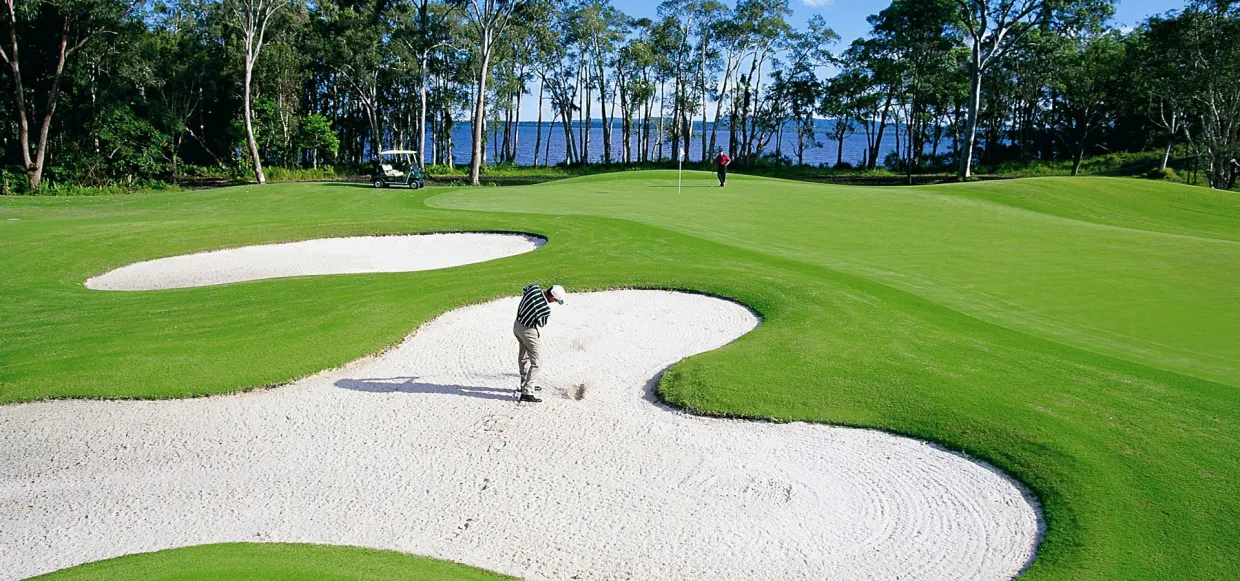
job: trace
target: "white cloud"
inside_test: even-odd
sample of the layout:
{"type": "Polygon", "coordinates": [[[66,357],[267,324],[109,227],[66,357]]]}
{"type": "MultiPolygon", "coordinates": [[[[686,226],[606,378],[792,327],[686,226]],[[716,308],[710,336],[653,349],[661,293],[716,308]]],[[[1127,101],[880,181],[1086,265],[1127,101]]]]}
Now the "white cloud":
{"type": "Polygon", "coordinates": [[[801,0],[802,4],[808,7],[815,8],[819,8],[828,6],[834,3],[834,0],[801,0]]]}

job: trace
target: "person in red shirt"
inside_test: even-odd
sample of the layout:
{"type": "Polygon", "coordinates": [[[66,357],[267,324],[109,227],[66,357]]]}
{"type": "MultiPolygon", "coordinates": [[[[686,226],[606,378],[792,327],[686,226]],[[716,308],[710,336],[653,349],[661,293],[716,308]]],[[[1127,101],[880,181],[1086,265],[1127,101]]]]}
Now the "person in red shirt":
{"type": "Polygon", "coordinates": [[[731,160],[729,156],[721,149],[719,153],[715,159],[715,163],[717,167],[717,173],[721,188],[726,186],[727,172],[727,168],[731,160]]]}

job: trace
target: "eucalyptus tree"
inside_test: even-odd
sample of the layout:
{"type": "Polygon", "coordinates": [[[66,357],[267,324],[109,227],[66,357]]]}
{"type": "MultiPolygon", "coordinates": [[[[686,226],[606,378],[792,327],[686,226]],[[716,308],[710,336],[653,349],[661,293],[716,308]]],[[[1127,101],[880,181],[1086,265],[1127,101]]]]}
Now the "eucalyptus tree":
{"type": "Polygon", "coordinates": [[[645,161],[650,131],[650,114],[655,92],[655,84],[652,79],[653,69],[657,60],[650,37],[650,30],[653,24],[648,18],[630,21],[629,26],[638,32],[617,50],[616,67],[617,89],[621,112],[621,141],[623,145],[622,162],[645,161]],[[633,144],[635,128],[637,140],[636,149],[633,144]],[[634,150],[638,154],[634,160],[634,150]]]}
{"type": "Polygon", "coordinates": [[[573,40],[573,15],[571,11],[563,9],[554,11],[550,15],[551,23],[541,29],[537,55],[537,67],[542,82],[549,94],[553,117],[544,157],[545,163],[549,160],[550,132],[554,131],[555,118],[559,118],[564,136],[565,162],[571,166],[581,159],[576,137],[572,129],[574,114],[579,109],[576,98],[581,81],[579,77],[581,59],[573,49],[578,46],[573,40]]]}
{"type": "Polygon", "coordinates": [[[42,182],[53,117],[59,101],[62,83],[69,60],[91,40],[120,28],[135,12],[142,0],[51,0],[43,2],[0,0],[8,41],[0,47],[0,60],[9,68],[14,107],[17,119],[17,138],[22,164],[27,175],[29,191],[38,191],[42,182]],[[42,53],[48,56],[43,64],[31,71],[22,71],[22,48],[36,54],[42,53]],[[32,117],[38,120],[38,133],[33,142],[30,134],[32,117]],[[43,97],[42,107],[38,103],[41,92],[43,97]]]}
{"type": "MultiPolygon", "coordinates": [[[[713,142],[708,144],[705,135],[707,124],[708,98],[711,84],[708,75],[717,74],[720,68],[721,47],[726,45],[730,30],[720,25],[732,17],[730,8],[722,2],[715,0],[704,0],[696,5],[698,16],[694,26],[697,39],[697,46],[695,50],[698,69],[694,84],[700,92],[701,122],[702,139],[701,148],[701,160],[704,164],[709,160],[715,147],[713,142]]],[[[712,127],[712,136],[716,133],[712,127]]],[[[716,112],[721,108],[717,105],[716,112]]]]}
{"type": "MultiPolygon", "coordinates": [[[[584,59],[588,54],[589,66],[583,68],[584,82],[597,89],[602,121],[603,163],[612,163],[612,119],[606,106],[617,96],[608,92],[615,79],[608,79],[608,72],[615,64],[615,52],[627,33],[627,18],[608,0],[588,0],[573,9],[573,35],[581,46],[581,54],[584,59]],[[592,76],[593,84],[586,79],[592,76]]],[[[590,117],[589,110],[592,106],[592,99],[588,98],[584,107],[586,130],[588,136],[590,117]]]]}
{"type": "Polygon", "coordinates": [[[822,94],[818,112],[833,123],[829,132],[831,137],[837,144],[837,153],[836,168],[842,168],[844,144],[847,139],[856,133],[858,108],[856,102],[865,88],[865,82],[852,71],[844,70],[824,83],[822,94]]]}
{"type": "Polygon", "coordinates": [[[1188,128],[1188,113],[1191,97],[1184,89],[1188,80],[1185,69],[1166,52],[1169,43],[1176,42],[1169,36],[1174,34],[1174,21],[1163,17],[1156,16],[1150,18],[1125,38],[1125,79],[1133,92],[1129,104],[1132,111],[1148,119],[1161,133],[1161,144],[1164,152],[1158,169],[1166,171],[1174,146],[1179,142],[1188,128]]]}
{"type": "Polygon", "coordinates": [[[265,42],[268,27],[274,17],[289,4],[289,0],[225,0],[227,12],[230,16],[230,22],[241,36],[243,55],[243,92],[242,101],[244,125],[247,144],[256,181],[260,184],[265,184],[266,180],[262,167],[262,160],[254,133],[252,87],[255,67],[265,42]]]}
{"type": "Polygon", "coordinates": [[[156,105],[153,117],[168,138],[168,153],[174,183],[179,179],[180,158],[186,135],[193,137],[209,155],[215,155],[192,129],[191,120],[199,114],[204,104],[204,89],[214,89],[214,76],[205,73],[212,68],[212,57],[207,48],[211,42],[203,21],[186,1],[160,6],[151,19],[151,33],[140,39],[143,45],[143,62],[150,72],[145,89],[156,105]]]}
{"type": "Polygon", "coordinates": [[[1235,187],[1240,171],[1240,67],[1235,66],[1240,60],[1240,5],[1227,0],[1195,1],[1174,20],[1174,29],[1164,37],[1168,41],[1163,47],[1168,57],[1175,60],[1184,70],[1184,90],[1189,95],[1192,126],[1189,140],[1204,162],[1203,170],[1212,188],[1227,189],[1235,187]]]}
{"type": "Polygon", "coordinates": [[[431,0],[413,0],[413,14],[409,20],[398,25],[395,35],[398,40],[417,62],[418,88],[418,118],[416,126],[418,162],[419,167],[425,167],[425,149],[427,141],[428,98],[430,91],[431,61],[434,55],[455,50],[460,42],[460,15],[455,6],[431,0]]]}
{"type": "Polygon", "coordinates": [[[764,68],[785,44],[784,40],[792,30],[787,21],[792,12],[787,0],[740,0],[734,11],[736,18],[745,24],[753,48],[748,55],[749,68],[747,73],[739,75],[729,122],[732,135],[730,139],[736,158],[752,161],[761,150],[759,146],[759,109],[763,99],[762,90],[764,68]],[[739,141],[736,134],[739,129],[739,141]]]}
{"type": "Polygon", "coordinates": [[[483,155],[483,139],[486,116],[487,85],[494,53],[504,34],[513,23],[518,12],[528,4],[529,0],[453,0],[463,11],[478,63],[472,119],[471,156],[469,180],[472,185],[479,185],[483,155]]]}
{"type": "Polygon", "coordinates": [[[629,80],[625,83],[626,97],[631,116],[636,117],[636,161],[641,162],[649,161],[652,153],[652,130],[654,126],[653,114],[660,83],[659,75],[661,63],[667,60],[665,56],[659,52],[656,38],[657,30],[656,24],[652,20],[643,18],[630,21],[630,28],[635,32],[629,42],[622,50],[618,65],[622,69],[629,80]]]}
{"type": "MultiPolygon", "coordinates": [[[[954,0],[895,0],[891,5],[868,19],[872,27],[871,38],[866,44],[866,54],[875,69],[889,83],[893,95],[902,101],[906,108],[905,125],[907,137],[907,153],[902,154],[909,177],[920,164],[928,133],[927,126],[931,118],[927,111],[943,81],[957,65],[952,53],[959,39],[954,21],[954,0]]],[[[871,161],[878,155],[876,149],[871,151],[871,161]]]]}
{"type": "MultiPolygon", "coordinates": [[[[809,19],[805,32],[792,32],[787,38],[786,52],[789,65],[776,80],[781,82],[780,97],[787,105],[787,112],[796,127],[796,157],[799,165],[804,163],[804,153],[807,148],[821,146],[817,141],[814,114],[818,108],[820,97],[824,89],[817,72],[836,61],[828,48],[839,40],[839,36],[827,25],[824,16],[816,15],[809,19]]],[[[777,142],[777,149],[782,145],[783,140],[781,135],[777,142]]],[[[779,130],[782,134],[783,123],[779,123],[779,130]]]]}
{"type": "MultiPolygon", "coordinates": [[[[698,15],[699,0],[663,0],[658,9],[661,20],[656,30],[657,49],[666,57],[663,61],[663,73],[671,77],[673,89],[671,121],[667,134],[671,139],[672,161],[682,160],[682,153],[687,155],[691,136],[691,114],[686,111],[692,104],[690,82],[695,69],[691,39],[695,19],[698,15]]],[[[661,110],[661,122],[666,113],[661,110]]]]}
{"type": "Polygon", "coordinates": [[[1088,19],[1109,16],[1113,9],[1111,0],[954,0],[957,7],[957,17],[965,32],[964,39],[971,52],[968,67],[970,78],[970,88],[961,157],[959,161],[958,176],[963,179],[971,177],[973,153],[977,139],[977,125],[981,101],[983,79],[988,69],[1019,49],[1029,33],[1035,29],[1052,27],[1062,21],[1073,23],[1082,18],[1088,19]]]}
{"type": "Polygon", "coordinates": [[[370,157],[374,158],[384,147],[384,101],[395,63],[393,36],[399,21],[390,4],[376,3],[357,0],[324,0],[318,4],[322,17],[318,47],[328,64],[345,83],[366,118],[370,157]]]}
{"type": "Polygon", "coordinates": [[[1110,102],[1115,93],[1116,80],[1120,75],[1120,68],[1123,63],[1123,48],[1118,34],[1113,32],[1093,35],[1080,40],[1064,55],[1059,68],[1060,78],[1055,87],[1056,103],[1053,113],[1054,131],[1072,157],[1072,176],[1077,176],[1085,152],[1101,129],[1114,116],[1114,104],[1110,102]]]}
{"type": "Polygon", "coordinates": [[[859,109],[857,118],[861,123],[867,138],[867,146],[862,165],[867,169],[875,169],[879,163],[878,157],[898,98],[903,87],[901,65],[886,49],[880,38],[856,39],[842,55],[842,63],[853,79],[854,84],[861,90],[853,102],[859,109]]]}

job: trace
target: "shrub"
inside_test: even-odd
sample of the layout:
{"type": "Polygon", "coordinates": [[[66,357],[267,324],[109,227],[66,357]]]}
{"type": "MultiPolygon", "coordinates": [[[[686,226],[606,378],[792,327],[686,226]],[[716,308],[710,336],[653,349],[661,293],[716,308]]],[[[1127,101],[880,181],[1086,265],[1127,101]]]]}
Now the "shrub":
{"type": "Polygon", "coordinates": [[[1156,180],[1177,181],[1181,181],[1175,170],[1169,167],[1165,170],[1157,168],[1152,169],[1145,175],[1149,179],[1156,180]]]}
{"type": "Polygon", "coordinates": [[[0,195],[13,195],[21,192],[19,190],[24,182],[24,176],[7,170],[8,169],[0,168],[0,195]]]}
{"type": "Polygon", "coordinates": [[[53,182],[44,182],[34,195],[47,196],[92,196],[130,194],[134,193],[156,191],[180,191],[179,187],[159,181],[138,180],[131,184],[118,184],[98,186],[84,186],[72,184],[64,184],[53,182]]]}

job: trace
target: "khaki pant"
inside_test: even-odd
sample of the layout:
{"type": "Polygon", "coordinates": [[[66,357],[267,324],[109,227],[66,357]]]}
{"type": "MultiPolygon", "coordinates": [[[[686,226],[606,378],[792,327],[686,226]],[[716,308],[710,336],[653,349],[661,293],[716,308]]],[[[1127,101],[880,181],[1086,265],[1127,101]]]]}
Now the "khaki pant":
{"type": "Polygon", "coordinates": [[[520,377],[520,393],[532,393],[533,389],[537,385],[536,380],[539,374],[542,348],[539,329],[525,326],[519,322],[515,322],[513,331],[519,343],[519,352],[518,365],[520,377]]]}

